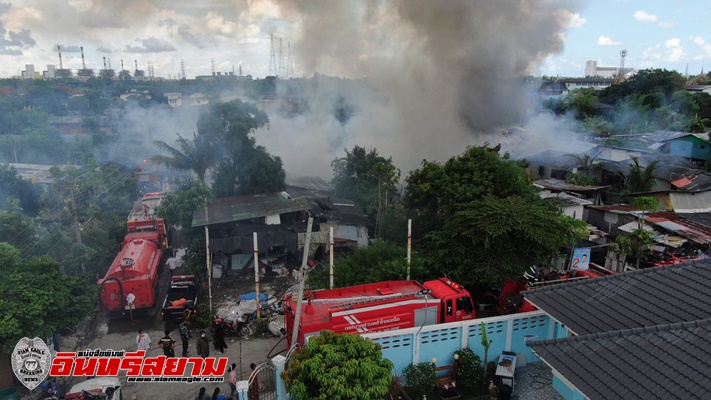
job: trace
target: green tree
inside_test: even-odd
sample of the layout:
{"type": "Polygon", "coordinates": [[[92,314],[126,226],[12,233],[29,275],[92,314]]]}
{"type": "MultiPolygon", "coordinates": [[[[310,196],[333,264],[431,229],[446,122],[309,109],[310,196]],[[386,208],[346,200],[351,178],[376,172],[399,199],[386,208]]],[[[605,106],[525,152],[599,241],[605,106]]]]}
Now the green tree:
{"type": "Polygon", "coordinates": [[[630,157],[633,162],[627,175],[621,172],[618,174],[623,178],[625,186],[625,190],[631,193],[650,192],[655,185],[654,173],[659,160],[652,161],[646,168],[641,166],[638,157],[630,157]]]}
{"type": "Polygon", "coordinates": [[[573,91],[566,99],[566,109],[573,111],[576,118],[581,120],[595,116],[599,113],[597,91],[591,87],[587,89],[578,89],[573,91]]]}
{"type": "Polygon", "coordinates": [[[596,170],[596,163],[597,159],[601,152],[599,152],[593,156],[586,154],[579,155],[575,154],[566,154],[566,156],[571,157],[575,160],[575,167],[577,168],[577,172],[582,174],[589,175],[596,170]]]}
{"type": "Polygon", "coordinates": [[[264,147],[256,145],[255,138],[251,135],[258,129],[267,125],[269,121],[266,113],[252,103],[245,103],[239,100],[234,100],[229,102],[212,104],[198,121],[198,136],[205,136],[209,142],[213,143],[222,150],[220,154],[220,160],[214,170],[213,194],[217,197],[225,197],[246,194],[253,194],[280,191],[285,188],[285,174],[280,158],[269,154],[264,147]]]}
{"type": "Polygon", "coordinates": [[[525,270],[533,264],[545,264],[560,253],[565,245],[575,242],[586,234],[586,223],[563,215],[553,206],[539,199],[534,201],[518,196],[499,198],[492,196],[487,196],[463,205],[452,215],[447,218],[443,227],[428,234],[429,243],[426,248],[428,260],[440,274],[445,274],[468,286],[495,286],[506,280],[514,279],[522,275],[525,270]]]}
{"type": "Polygon", "coordinates": [[[36,216],[39,210],[39,203],[40,189],[29,181],[24,180],[16,170],[8,165],[0,165],[0,208],[3,208],[8,200],[15,199],[18,201],[19,211],[24,212],[28,215],[36,216]]]}
{"type": "Polygon", "coordinates": [[[194,132],[192,140],[184,139],[179,133],[175,147],[169,145],[163,141],[154,141],[154,145],[160,150],[168,153],[170,155],[154,155],[150,160],[157,165],[164,165],[170,170],[193,171],[197,175],[199,182],[205,183],[205,173],[219,161],[218,148],[211,142],[210,138],[204,135],[198,135],[194,132]]]}
{"type": "Polygon", "coordinates": [[[351,152],[344,148],[347,156],[334,159],[331,164],[334,172],[333,182],[337,197],[347,198],[366,208],[368,214],[375,217],[376,237],[382,237],[382,228],[384,219],[395,203],[398,194],[396,186],[400,179],[400,170],[394,166],[391,157],[387,158],[380,156],[376,149],[367,150],[363,147],[356,145],[351,152]]]}
{"type": "Polygon", "coordinates": [[[329,400],[342,400],[381,399],[387,394],[391,381],[392,362],[382,356],[381,346],[368,339],[352,334],[337,334],[330,331],[321,331],[319,336],[311,338],[308,344],[298,352],[290,363],[288,370],[282,372],[282,377],[285,381],[287,390],[296,400],[316,399],[329,400]]]}
{"type": "Polygon", "coordinates": [[[0,282],[0,318],[0,349],[9,353],[21,337],[34,337],[47,338],[57,331],[72,327],[87,316],[91,312],[95,291],[79,278],[61,275],[58,262],[48,257],[22,259],[18,250],[7,243],[0,243],[0,274],[3,278],[0,282]]]}
{"type": "Polygon", "coordinates": [[[165,218],[168,225],[174,225],[179,228],[186,230],[192,228],[192,221],[194,212],[205,207],[207,202],[213,198],[209,188],[203,184],[191,184],[191,185],[178,191],[168,194],[159,207],[158,213],[165,218]]]}
{"type": "Polygon", "coordinates": [[[561,247],[575,240],[582,234],[580,230],[582,222],[563,216],[558,209],[542,200],[524,173],[523,162],[510,160],[508,155],[501,156],[487,146],[469,148],[463,155],[451,158],[443,165],[425,161],[422,168],[411,172],[407,179],[406,204],[412,214],[417,216],[413,221],[419,228],[420,239],[425,238],[418,244],[433,273],[445,274],[466,285],[498,285],[504,280],[520,276],[531,264],[547,262],[560,251],[561,247]]]}
{"type": "Polygon", "coordinates": [[[648,197],[637,197],[632,200],[632,205],[642,213],[638,218],[638,228],[636,229],[627,236],[618,236],[616,239],[616,244],[623,254],[628,255],[634,255],[636,260],[636,268],[639,269],[641,259],[649,248],[654,242],[651,233],[644,229],[644,224],[645,214],[648,212],[656,213],[659,205],[658,200],[653,197],[648,197]]]}
{"type": "Polygon", "coordinates": [[[668,100],[671,100],[673,94],[683,89],[686,84],[686,79],[677,71],[662,69],[647,69],[638,71],[631,77],[623,82],[611,86],[601,91],[599,97],[603,103],[614,104],[623,99],[629,96],[634,96],[638,97],[659,92],[668,100]]]}
{"type": "MultiPolygon", "coordinates": [[[[404,280],[407,276],[407,266],[406,257],[407,251],[405,247],[381,241],[377,241],[370,246],[357,248],[351,253],[334,259],[334,287],[342,287],[388,280],[404,280]],[[377,268],[372,267],[377,264],[377,268]]],[[[330,272],[327,265],[323,270],[315,270],[308,274],[308,284],[311,289],[329,288],[330,272]]],[[[417,254],[411,254],[411,279],[419,280],[428,278],[423,261],[417,254]]]]}

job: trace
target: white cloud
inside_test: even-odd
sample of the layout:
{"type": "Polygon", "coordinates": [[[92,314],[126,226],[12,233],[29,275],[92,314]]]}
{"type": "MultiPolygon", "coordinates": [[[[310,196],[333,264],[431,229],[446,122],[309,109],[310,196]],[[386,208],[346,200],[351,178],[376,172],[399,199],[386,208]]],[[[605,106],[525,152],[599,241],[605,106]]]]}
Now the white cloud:
{"type": "Polygon", "coordinates": [[[666,28],[671,28],[675,26],[675,24],[671,22],[659,22],[658,25],[659,27],[666,28]]]}
{"type": "Polygon", "coordinates": [[[556,12],[557,17],[561,21],[561,25],[568,29],[582,28],[588,21],[578,13],[573,13],[569,10],[565,9],[561,9],[556,12]]]}
{"type": "Polygon", "coordinates": [[[597,40],[597,45],[600,46],[621,46],[622,42],[617,41],[613,41],[610,37],[606,36],[599,36],[597,40]]]}
{"type": "Polygon", "coordinates": [[[644,11],[638,11],[634,13],[634,18],[639,21],[644,22],[651,22],[651,23],[655,22],[659,19],[656,15],[648,13],[644,11]]]}
{"type": "Polygon", "coordinates": [[[700,47],[704,54],[697,55],[693,58],[698,59],[702,59],[711,58],[711,43],[707,42],[704,38],[699,36],[691,37],[693,43],[700,47]]]}
{"type": "Polygon", "coordinates": [[[681,61],[686,57],[686,53],[683,48],[681,44],[681,40],[678,38],[673,38],[665,41],[665,46],[668,52],[668,60],[672,62],[676,62],[681,61]]]}

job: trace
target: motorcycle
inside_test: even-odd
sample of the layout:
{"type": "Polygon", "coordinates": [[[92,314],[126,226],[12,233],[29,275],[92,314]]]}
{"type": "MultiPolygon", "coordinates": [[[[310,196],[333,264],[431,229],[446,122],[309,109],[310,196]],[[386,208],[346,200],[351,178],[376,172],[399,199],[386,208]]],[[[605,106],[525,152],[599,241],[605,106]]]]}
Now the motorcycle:
{"type": "Polygon", "coordinates": [[[217,329],[222,329],[225,335],[248,337],[253,333],[252,328],[249,326],[248,319],[246,319],[241,315],[237,315],[236,320],[234,321],[230,319],[225,318],[221,318],[217,315],[213,315],[213,322],[217,329]]]}

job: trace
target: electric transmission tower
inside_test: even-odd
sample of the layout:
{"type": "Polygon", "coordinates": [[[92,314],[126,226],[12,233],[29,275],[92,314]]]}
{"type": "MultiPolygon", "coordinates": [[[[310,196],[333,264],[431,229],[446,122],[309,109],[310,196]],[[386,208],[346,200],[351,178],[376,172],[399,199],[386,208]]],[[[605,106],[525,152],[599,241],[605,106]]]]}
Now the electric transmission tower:
{"type": "Polygon", "coordinates": [[[627,50],[621,50],[620,53],[620,66],[615,83],[620,83],[625,80],[624,79],[625,75],[624,70],[625,59],[627,54],[627,50]]]}
{"type": "Polygon", "coordinates": [[[294,77],[293,62],[292,62],[290,41],[288,44],[287,65],[286,77],[290,78],[294,77]]]}
{"type": "Polygon", "coordinates": [[[277,73],[276,68],[276,60],[274,46],[273,34],[270,35],[271,41],[270,54],[269,75],[272,76],[276,76],[277,73]]]}
{"type": "Polygon", "coordinates": [[[279,77],[284,77],[285,73],[284,72],[285,66],[284,62],[283,47],[283,41],[281,37],[279,40],[279,62],[278,69],[279,77]]]}

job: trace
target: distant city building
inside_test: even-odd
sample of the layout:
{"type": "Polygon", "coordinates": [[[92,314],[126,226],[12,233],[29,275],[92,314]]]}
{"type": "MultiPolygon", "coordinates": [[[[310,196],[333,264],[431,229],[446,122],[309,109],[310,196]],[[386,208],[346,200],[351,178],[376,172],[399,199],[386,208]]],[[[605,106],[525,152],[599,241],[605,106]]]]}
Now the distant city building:
{"type": "MultiPolygon", "coordinates": [[[[603,66],[598,66],[596,61],[590,60],[586,62],[585,71],[585,77],[617,78],[619,70],[619,67],[603,66]]],[[[622,72],[624,76],[629,76],[635,72],[634,68],[623,68],[622,72]]]]}
{"type": "Polygon", "coordinates": [[[33,64],[26,64],[26,68],[25,70],[21,72],[21,75],[22,79],[35,79],[36,77],[35,73],[34,66],[33,64]]]}
{"type": "Polygon", "coordinates": [[[586,77],[588,78],[563,78],[551,81],[542,82],[539,88],[539,93],[543,96],[564,96],[577,89],[587,89],[591,88],[597,90],[602,90],[614,84],[615,78],[586,77]]]}
{"type": "Polygon", "coordinates": [[[44,79],[53,79],[55,78],[55,74],[56,68],[54,65],[47,65],[47,70],[45,71],[43,71],[42,75],[44,79]]]}
{"type": "Polygon", "coordinates": [[[187,106],[203,106],[209,104],[209,100],[206,95],[201,93],[197,93],[187,96],[183,96],[182,93],[176,92],[169,92],[164,94],[168,101],[169,106],[173,108],[187,106]]]}

